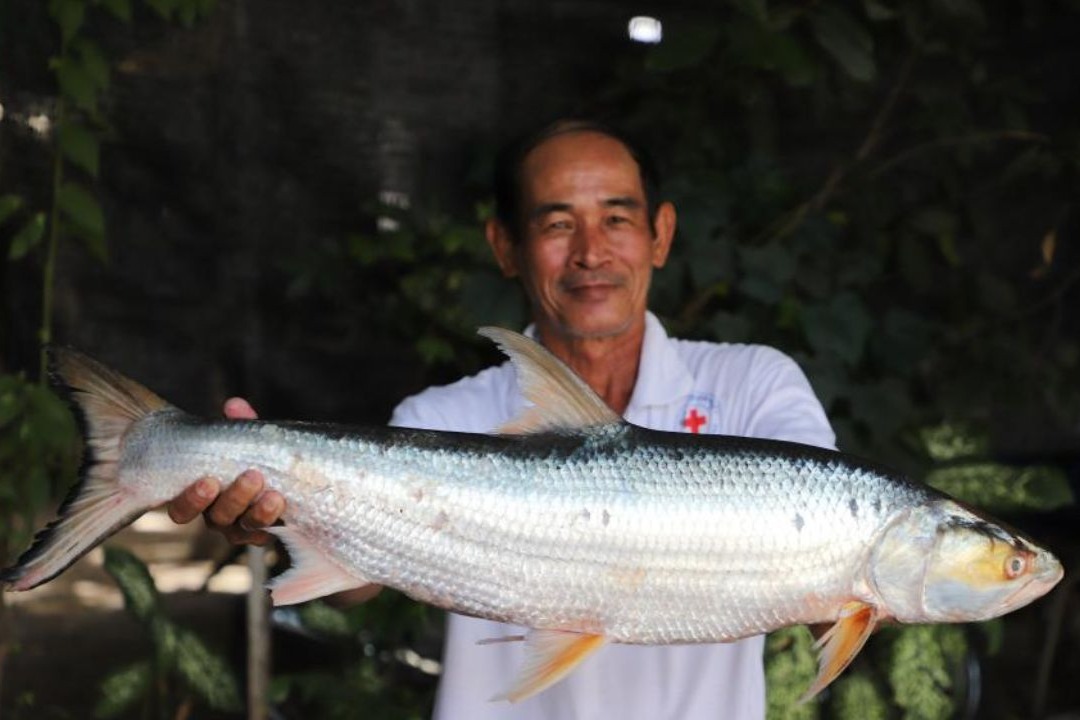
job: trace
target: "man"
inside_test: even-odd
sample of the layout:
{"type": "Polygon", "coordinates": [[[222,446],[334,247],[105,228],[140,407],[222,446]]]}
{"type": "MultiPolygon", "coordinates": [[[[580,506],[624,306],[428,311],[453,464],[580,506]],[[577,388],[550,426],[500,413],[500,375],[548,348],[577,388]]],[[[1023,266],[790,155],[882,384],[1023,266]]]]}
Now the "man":
{"type": "MultiPolygon", "coordinates": [[[[659,202],[655,170],[644,154],[616,132],[594,123],[564,120],[526,137],[504,152],[496,172],[497,217],[486,225],[486,236],[503,274],[520,278],[531,305],[533,324],[528,331],[574,370],[616,411],[636,424],[663,430],[749,435],[833,446],[833,433],[804,376],[788,357],[766,347],[719,345],[670,339],[646,307],[652,270],[664,266],[675,233],[676,213],[671,203],[659,202]]],[[[503,624],[450,614],[436,718],[653,718],[760,718],[765,716],[761,637],[723,645],[645,647],[606,645],[560,683],[516,705],[487,702],[492,694],[509,688],[521,663],[521,642],[478,646],[478,640],[518,634],[503,624]]],[[[508,362],[446,387],[432,388],[399,404],[391,424],[445,430],[487,432],[512,419],[524,407],[508,362]]],[[[261,493],[262,478],[249,470],[210,505],[220,485],[205,478],[169,506],[172,517],[185,522],[207,508],[207,521],[238,541],[266,540],[246,532],[275,521],[285,506],[279,494],[261,493]]],[[[230,418],[254,416],[245,402],[233,400],[225,409],[230,418]]],[[[377,590],[364,587],[350,599],[368,597],[377,590]]]]}

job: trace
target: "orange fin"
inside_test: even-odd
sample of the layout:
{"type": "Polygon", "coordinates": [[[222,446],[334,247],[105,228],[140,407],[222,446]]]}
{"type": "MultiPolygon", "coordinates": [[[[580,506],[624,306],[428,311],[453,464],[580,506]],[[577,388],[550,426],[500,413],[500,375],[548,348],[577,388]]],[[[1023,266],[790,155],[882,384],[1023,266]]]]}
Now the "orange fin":
{"type": "MultiPolygon", "coordinates": [[[[512,686],[507,690],[493,697],[492,701],[505,700],[516,702],[527,698],[545,689],[563,678],[585,659],[605,644],[606,636],[553,630],[531,630],[525,638],[526,646],[526,659],[512,686]]],[[[516,640],[516,637],[495,639],[496,642],[516,640]]]]}
{"type": "Polygon", "coordinates": [[[800,704],[810,700],[833,681],[848,665],[861,650],[879,620],[879,613],[876,607],[855,601],[844,604],[837,622],[816,642],[815,647],[820,650],[818,675],[812,684],[799,700],[800,704]]]}
{"type": "Polygon", "coordinates": [[[327,558],[324,553],[299,532],[286,526],[273,526],[265,529],[284,541],[289,553],[291,566],[288,570],[274,578],[269,584],[273,604],[277,606],[296,604],[338,592],[368,585],[370,581],[351,575],[327,558]]]}

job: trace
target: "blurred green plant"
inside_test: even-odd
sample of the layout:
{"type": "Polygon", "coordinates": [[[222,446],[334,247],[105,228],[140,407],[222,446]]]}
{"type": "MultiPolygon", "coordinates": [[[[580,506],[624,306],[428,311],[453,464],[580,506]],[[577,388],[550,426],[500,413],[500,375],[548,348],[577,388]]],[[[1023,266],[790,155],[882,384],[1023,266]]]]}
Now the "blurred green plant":
{"type": "Polygon", "coordinates": [[[272,700],[284,713],[296,716],[345,719],[355,717],[358,708],[364,708],[365,717],[410,720],[430,717],[438,662],[423,658],[415,648],[431,633],[434,622],[441,622],[443,613],[393,592],[384,592],[372,601],[346,609],[336,609],[320,601],[304,604],[295,610],[294,623],[333,651],[334,662],[328,669],[278,673],[272,685],[272,700]]]}
{"type": "Polygon", "coordinates": [[[212,649],[194,633],[172,621],[163,608],[161,598],[145,565],[129,552],[115,548],[106,548],[104,567],[122,591],[126,610],[144,626],[153,644],[153,656],[110,672],[101,683],[101,698],[94,710],[94,716],[98,718],[130,717],[135,708],[140,708],[139,717],[167,719],[180,716],[177,709],[185,708],[185,715],[190,713],[197,701],[212,710],[239,712],[242,708],[240,684],[227,659],[212,649]]]}
{"type": "MultiPolygon", "coordinates": [[[[47,387],[47,345],[52,341],[53,297],[57,254],[60,242],[77,241],[99,262],[107,259],[105,214],[92,189],[100,173],[101,144],[110,131],[102,106],[110,81],[110,62],[104,49],[86,29],[101,14],[129,24],[133,14],[132,0],[48,0],[46,11],[58,30],[58,50],[47,62],[57,84],[50,122],[42,129],[51,158],[50,187],[39,207],[27,200],[27,193],[0,194],[0,238],[7,240],[6,263],[38,262],[41,274],[41,314],[38,329],[40,356],[36,384],[28,379],[26,372],[10,373],[0,363],[0,562],[9,563],[13,551],[24,546],[35,519],[73,479],[78,447],[76,428],[66,407],[47,387]]],[[[215,0],[145,0],[164,21],[176,19],[188,25],[211,10],[215,0]]],[[[4,660],[10,649],[9,615],[0,593],[0,679],[4,660]]]]}

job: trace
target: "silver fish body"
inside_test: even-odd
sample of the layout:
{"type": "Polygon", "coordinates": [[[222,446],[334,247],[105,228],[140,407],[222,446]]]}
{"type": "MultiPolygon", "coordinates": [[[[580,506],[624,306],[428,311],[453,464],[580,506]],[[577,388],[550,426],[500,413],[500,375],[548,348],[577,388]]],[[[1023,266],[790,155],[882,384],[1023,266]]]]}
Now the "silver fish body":
{"type": "Polygon", "coordinates": [[[601,634],[616,642],[653,644],[726,641],[793,624],[833,621],[840,605],[854,598],[890,610],[876,589],[869,563],[876,543],[899,518],[915,510],[928,513],[964,512],[938,493],[841,454],[783,442],[726,437],[700,437],[651,431],[625,424],[574,433],[516,436],[471,435],[387,428],[358,433],[341,428],[255,422],[199,422],[171,411],[147,418],[130,440],[137,449],[119,471],[134,487],[153,488],[155,502],[170,498],[202,474],[227,478],[255,466],[288,498],[287,523],[309,538],[356,580],[393,586],[415,598],[457,612],[524,625],[601,634]]]}

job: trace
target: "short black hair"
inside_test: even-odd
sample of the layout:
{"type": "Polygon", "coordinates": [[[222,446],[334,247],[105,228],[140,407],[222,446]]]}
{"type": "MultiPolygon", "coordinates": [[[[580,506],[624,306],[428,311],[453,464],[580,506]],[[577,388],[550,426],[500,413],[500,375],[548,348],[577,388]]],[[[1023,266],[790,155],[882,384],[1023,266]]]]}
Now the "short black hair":
{"type": "Polygon", "coordinates": [[[660,200],[660,176],[655,163],[645,148],[625,133],[599,120],[580,118],[565,118],[550,122],[536,129],[518,136],[505,145],[496,156],[493,180],[496,219],[508,230],[513,241],[517,243],[522,236],[524,228],[522,213],[522,183],[521,172],[524,161],[530,152],[551,138],[574,132],[593,132],[612,138],[624,146],[638,166],[647,207],[650,226],[654,223],[660,200]]]}

